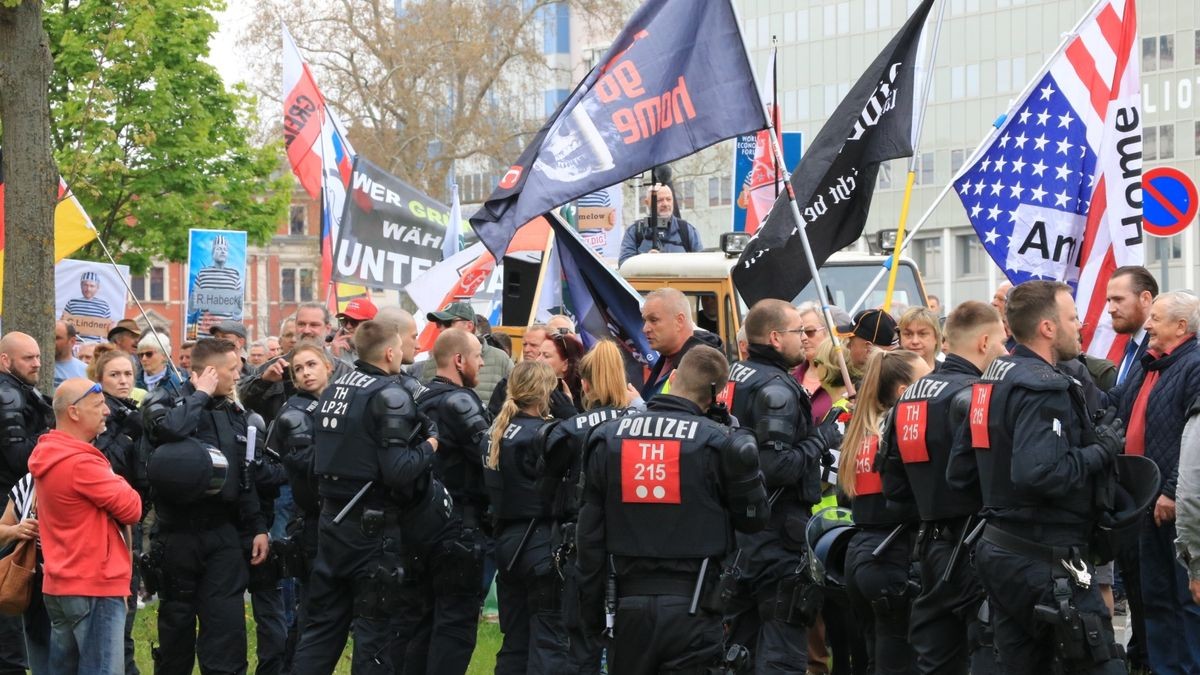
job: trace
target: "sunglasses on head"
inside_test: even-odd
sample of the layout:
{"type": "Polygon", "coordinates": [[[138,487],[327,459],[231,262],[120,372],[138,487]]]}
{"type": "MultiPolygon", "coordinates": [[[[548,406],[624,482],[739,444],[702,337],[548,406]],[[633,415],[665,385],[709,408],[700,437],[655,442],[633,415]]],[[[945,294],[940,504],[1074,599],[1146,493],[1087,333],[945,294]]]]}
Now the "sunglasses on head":
{"type": "Polygon", "coordinates": [[[92,383],[91,387],[71,403],[71,406],[77,406],[82,401],[90,395],[95,394],[102,393],[102,386],[98,383],[92,383]]]}

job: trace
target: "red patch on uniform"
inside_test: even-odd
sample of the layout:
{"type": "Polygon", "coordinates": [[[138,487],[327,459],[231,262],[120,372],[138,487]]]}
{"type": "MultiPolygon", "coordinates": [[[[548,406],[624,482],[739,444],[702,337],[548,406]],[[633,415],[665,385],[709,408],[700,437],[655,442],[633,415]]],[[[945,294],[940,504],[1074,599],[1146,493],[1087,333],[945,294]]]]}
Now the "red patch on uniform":
{"type": "Polygon", "coordinates": [[[898,404],[895,416],[895,428],[897,443],[904,463],[922,463],[930,461],[926,441],[927,421],[927,401],[911,401],[898,404]]]}
{"type": "Polygon", "coordinates": [[[626,439],[621,442],[621,472],[622,502],[627,503],[660,504],[681,504],[680,481],[680,458],[681,442],[677,440],[645,439],[626,439]]]}
{"type": "Polygon", "coordinates": [[[969,418],[972,444],[973,448],[978,449],[990,450],[989,416],[990,400],[993,385],[986,383],[978,383],[973,385],[969,418]]]}
{"type": "Polygon", "coordinates": [[[736,383],[732,381],[728,381],[717,397],[717,402],[724,405],[728,408],[732,408],[733,401],[736,387],[736,383]]]}
{"type": "Polygon", "coordinates": [[[879,442],[878,436],[871,435],[864,439],[856,459],[855,468],[855,490],[857,495],[882,494],[882,480],[880,475],[875,469],[875,463],[879,442]]]}

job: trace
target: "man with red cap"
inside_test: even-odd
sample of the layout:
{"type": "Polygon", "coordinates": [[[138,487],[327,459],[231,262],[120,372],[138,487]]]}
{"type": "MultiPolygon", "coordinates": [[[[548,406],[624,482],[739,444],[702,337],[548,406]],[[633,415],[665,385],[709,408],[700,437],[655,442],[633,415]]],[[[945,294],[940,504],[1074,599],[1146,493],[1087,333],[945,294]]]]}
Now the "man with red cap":
{"type": "Polygon", "coordinates": [[[353,365],[357,357],[357,351],[354,346],[353,336],[362,322],[375,319],[378,309],[368,297],[358,297],[349,301],[343,311],[339,312],[336,316],[339,322],[339,328],[334,335],[330,345],[330,350],[336,357],[349,364],[353,365]]]}

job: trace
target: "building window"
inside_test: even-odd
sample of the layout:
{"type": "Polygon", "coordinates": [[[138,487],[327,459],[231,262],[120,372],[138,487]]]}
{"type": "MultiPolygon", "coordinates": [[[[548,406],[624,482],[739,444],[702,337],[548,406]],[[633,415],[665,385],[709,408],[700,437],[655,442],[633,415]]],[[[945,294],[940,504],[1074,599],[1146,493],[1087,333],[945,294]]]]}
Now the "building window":
{"type": "Polygon", "coordinates": [[[674,187],[675,193],[675,199],[680,209],[695,209],[695,185],[694,181],[688,180],[675,183],[674,187]]]}
{"type": "Polygon", "coordinates": [[[941,237],[934,237],[915,240],[910,249],[913,260],[922,273],[927,279],[931,277],[940,277],[942,268],[942,258],[941,237]]]}
{"type": "Polygon", "coordinates": [[[314,277],[313,270],[309,268],[304,268],[299,271],[299,293],[301,302],[310,302],[314,300],[314,277]]]}
{"type": "Polygon", "coordinates": [[[1200,29],[1195,32],[1195,47],[1194,62],[1196,65],[1200,65],[1200,29]]]}
{"type": "Polygon", "coordinates": [[[935,178],[935,153],[932,151],[922,153],[916,167],[916,171],[915,184],[930,184],[934,182],[935,178]]]}
{"type": "Polygon", "coordinates": [[[1165,160],[1173,159],[1175,155],[1174,150],[1174,124],[1166,124],[1158,127],[1158,160],[1165,160]]]}
{"type": "Polygon", "coordinates": [[[303,235],[307,233],[307,208],[302,205],[291,205],[289,213],[289,234],[294,235],[303,235]]]}
{"type": "Polygon", "coordinates": [[[1180,235],[1161,238],[1157,237],[1148,242],[1145,248],[1146,252],[1147,264],[1163,262],[1165,257],[1168,261],[1182,260],[1182,240],[1180,235]]]}
{"type": "Polygon", "coordinates": [[[955,176],[964,164],[967,151],[962,149],[951,150],[951,174],[955,176]]]}
{"type": "Polygon", "coordinates": [[[708,203],[709,207],[726,206],[732,204],[732,178],[729,176],[723,176],[719,178],[714,177],[709,179],[709,199],[708,203]]]}
{"type": "Polygon", "coordinates": [[[1012,86],[1012,63],[1010,59],[999,59],[996,63],[996,92],[1007,92],[1011,90],[1012,86]]]}
{"type": "Polygon", "coordinates": [[[569,9],[565,3],[556,3],[546,6],[544,16],[544,39],[543,54],[564,54],[570,52],[569,9]]]}
{"type": "Polygon", "coordinates": [[[544,91],[544,111],[546,116],[553,115],[562,101],[567,98],[570,92],[566,89],[554,89],[544,91]]]}
{"type": "Polygon", "coordinates": [[[1157,37],[1144,37],[1142,40],[1142,50],[1141,65],[1143,72],[1151,72],[1158,69],[1157,52],[1157,37]]]}
{"type": "Polygon", "coordinates": [[[1158,159],[1157,127],[1151,126],[1143,127],[1143,147],[1142,151],[1143,157],[1143,161],[1152,161],[1158,159]]]}
{"type": "MultiPolygon", "coordinates": [[[[1195,147],[1194,151],[1197,156],[1200,156],[1200,120],[1195,123],[1195,134],[1194,132],[1195,140],[1195,147]]],[[[1198,44],[1200,44],[1200,36],[1198,36],[1198,44]]]]}
{"type": "Polygon", "coordinates": [[[165,268],[156,266],[148,269],[146,275],[132,276],[129,282],[134,295],[139,301],[148,302],[165,302],[165,268]]]}
{"type": "Polygon", "coordinates": [[[877,189],[889,189],[893,187],[892,170],[892,161],[885,161],[880,164],[877,176],[877,189]]]}
{"type": "Polygon", "coordinates": [[[292,268],[285,268],[281,270],[281,291],[280,300],[284,302],[295,302],[296,294],[297,270],[292,268]]]}
{"type": "Polygon", "coordinates": [[[984,271],[984,260],[985,254],[978,236],[973,233],[969,235],[956,235],[957,267],[956,273],[959,277],[982,275],[984,271]]]}
{"type": "Polygon", "coordinates": [[[1158,65],[1160,70],[1170,69],[1174,68],[1174,35],[1163,35],[1158,37],[1159,45],[1158,53],[1159,61],[1158,65]]]}
{"type": "Polygon", "coordinates": [[[478,173],[462,176],[460,184],[460,199],[462,203],[476,204],[481,203],[489,196],[496,182],[492,175],[478,173]]]}

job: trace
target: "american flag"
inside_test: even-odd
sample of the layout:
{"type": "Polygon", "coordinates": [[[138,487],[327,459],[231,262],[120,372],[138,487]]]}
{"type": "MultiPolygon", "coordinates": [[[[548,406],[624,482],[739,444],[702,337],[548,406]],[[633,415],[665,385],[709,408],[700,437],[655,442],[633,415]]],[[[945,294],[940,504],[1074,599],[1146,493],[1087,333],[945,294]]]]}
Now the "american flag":
{"type": "Polygon", "coordinates": [[[1122,265],[1140,265],[1144,261],[1141,221],[1141,125],[1138,47],[1135,0],[1103,0],[1094,7],[998,129],[992,140],[955,179],[955,188],[986,251],[1014,284],[1033,279],[1056,279],[1072,285],[1081,321],[1085,322],[1084,345],[1091,355],[1119,359],[1125,341],[1116,337],[1105,309],[1106,285],[1113,270],[1122,265]]]}

